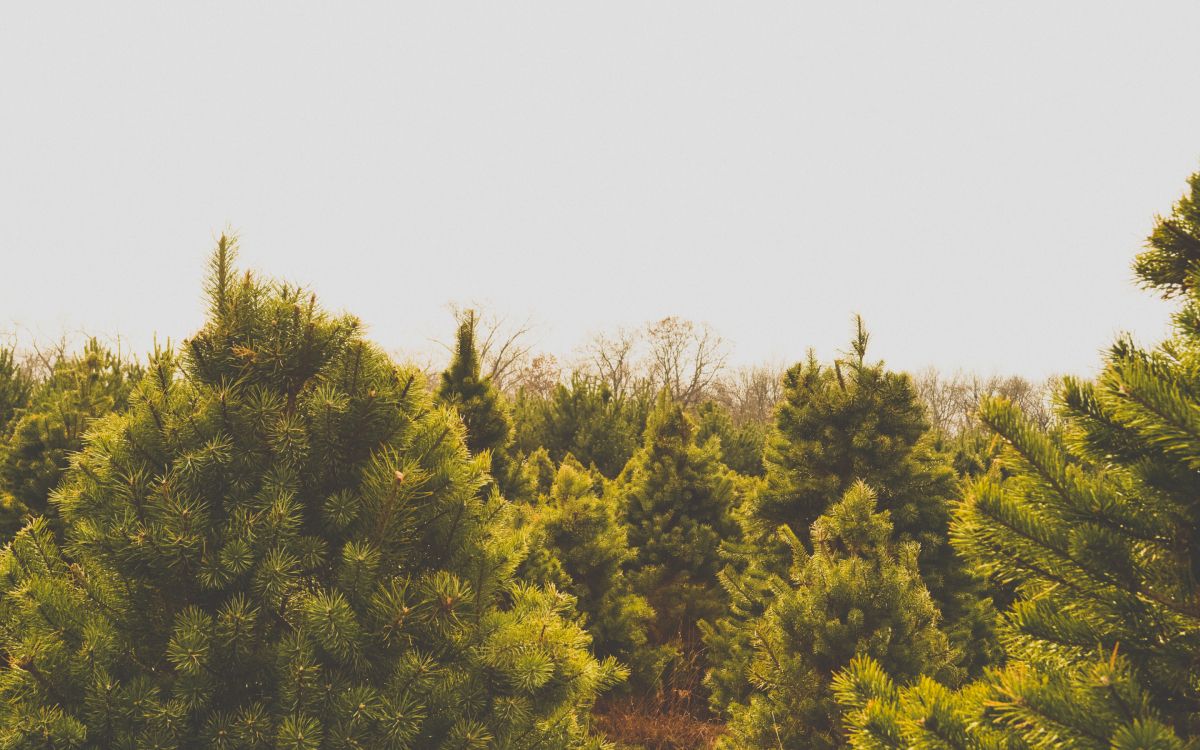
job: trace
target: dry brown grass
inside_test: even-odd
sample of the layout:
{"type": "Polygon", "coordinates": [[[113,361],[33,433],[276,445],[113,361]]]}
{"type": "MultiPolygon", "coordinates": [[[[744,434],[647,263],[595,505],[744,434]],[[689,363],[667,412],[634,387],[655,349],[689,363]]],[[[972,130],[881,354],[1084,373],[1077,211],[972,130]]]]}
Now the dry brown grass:
{"type": "Polygon", "coordinates": [[[606,735],[608,739],[623,745],[633,745],[649,750],[710,750],[724,729],[722,725],[684,711],[673,711],[668,708],[643,699],[628,698],[606,704],[598,709],[594,716],[595,727],[606,735]]]}
{"type": "Polygon", "coordinates": [[[611,698],[600,703],[593,715],[595,728],[621,746],[633,746],[649,750],[710,750],[725,727],[715,721],[707,705],[707,692],[702,683],[704,665],[700,648],[681,648],[681,653],[661,677],[659,687],[651,692],[637,695],[611,698]]]}

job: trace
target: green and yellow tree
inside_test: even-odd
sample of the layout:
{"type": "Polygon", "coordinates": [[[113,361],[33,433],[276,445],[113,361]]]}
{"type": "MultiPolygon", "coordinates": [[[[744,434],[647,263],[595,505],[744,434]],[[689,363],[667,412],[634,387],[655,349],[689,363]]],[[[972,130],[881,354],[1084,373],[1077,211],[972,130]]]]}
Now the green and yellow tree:
{"type": "Polygon", "coordinates": [[[555,473],[552,485],[527,511],[530,521],[530,553],[520,571],[523,577],[544,585],[551,585],[574,596],[585,626],[593,638],[593,648],[598,655],[615,657],[630,667],[642,685],[647,677],[647,630],[655,615],[645,598],[634,591],[628,568],[635,554],[629,544],[627,531],[619,516],[619,509],[611,497],[604,496],[598,486],[598,478],[569,455],[555,473]]]}
{"type": "Polygon", "coordinates": [[[588,634],[573,621],[570,596],[516,580],[524,545],[511,528],[511,506],[478,492],[488,480],[486,461],[468,451],[459,415],[433,403],[416,369],[398,366],[362,337],[357,319],[328,315],[305,290],[234,273],[232,242],[222,237],[209,275],[209,321],[181,350],[154,353],[126,411],[95,420],[53,499],[65,529],[61,546],[40,519],[22,529],[0,559],[0,748],[566,748],[588,744],[586,714],[596,694],[621,676],[616,665],[591,657],[588,634]]]}
{"type": "Polygon", "coordinates": [[[940,615],[921,578],[917,563],[918,549],[914,542],[896,543],[888,512],[877,512],[875,492],[858,482],[811,526],[811,555],[799,538],[790,539],[794,554],[789,586],[779,585],[765,613],[747,624],[754,653],[748,676],[753,689],[747,702],[731,704],[729,730],[721,745],[726,748],[834,748],[845,744],[839,711],[833,692],[833,677],[856,657],[869,656],[908,679],[925,674],[944,676],[954,671],[951,646],[937,625],[940,615]]]}
{"type": "Polygon", "coordinates": [[[996,467],[970,485],[954,526],[955,545],[981,570],[1016,589],[1018,599],[1005,614],[1004,639],[1009,665],[959,693],[925,680],[912,685],[864,659],[842,675],[839,690],[856,747],[991,747],[1190,748],[1200,734],[1200,524],[1196,500],[1200,486],[1200,230],[1200,174],[1171,216],[1160,219],[1134,269],[1144,285],[1183,302],[1174,319],[1174,335],[1158,349],[1144,350],[1123,339],[1112,348],[1095,382],[1067,379],[1060,387],[1061,430],[1048,434],[1031,423],[1014,405],[1002,400],[985,401],[980,418],[1004,444],[996,467]]]}
{"type": "MultiPolygon", "coordinates": [[[[85,433],[94,420],[126,408],[134,386],[140,376],[140,367],[91,338],[79,353],[63,353],[52,361],[48,377],[35,384],[27,383],[28,394],[22,405],[14,411],[6,436],[0,444],[0,538],[9,539],[29,515],[53,514],[54,510],[48,502],[51,493],[68,467],[70,456],[83,447],[85,433]]],[[[0,353],[0,371],[6,368],[0,353]]]]}

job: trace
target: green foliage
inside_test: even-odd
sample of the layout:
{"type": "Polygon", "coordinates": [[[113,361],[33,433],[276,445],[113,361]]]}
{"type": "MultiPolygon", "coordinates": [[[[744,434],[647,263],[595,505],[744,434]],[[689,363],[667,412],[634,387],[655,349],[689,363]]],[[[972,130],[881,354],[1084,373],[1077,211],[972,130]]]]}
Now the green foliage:
{"type": "Polygon", "coordinates": [[[763,453],[769,428],[765,422],[747,421],[740,425],[735,424],[727,408],[712,400],[702,403],[696,410],[695,419],[697,430],[696,441],[702,444],[715,435],[720,441],[722,462],[743,476],[761,476],[764,472],[763,453]]]}
{"type": "MultiPolygon", "coordinates": [[[[0,448],[0,533],[5,538],[10,538],[29,514],[46,514],[52,511],[47,500],[67,468],[70,455],[82,448],[84,435],[92,420],[125,409],[135,383],[140,376],[140,368],[115,354],[93,337],[78,354],[62,355],[53,363],[48,377],[33,388],[25,407],[18,410],[10,426],[5,444],[0,448]]],[[[0,355],[0,370],[4,370],[4,358],[0,355]]]]}
{"type": "Polygon", "coordinates": [[[705,628],[705,639],[714,666],[706,678],[716,710],[724,710],[730,702],[746,702],[751,685],[748,672],[753,654],[751,623],[762,616],[787,574],[790,535],[807,544],[810,525],[860,480],[879,489],[879,506],[887,511],[899,541],[918,543],[920,573],[943,618],[942,623],[963,669],[975,674],[998,657],[993,609],[975,580],[949,546],[950,503],[956,489],[956,477],[945,452],[939,449],[924,417],[924,408],[909,376],[866,361],[867,335],[860,319],[849,355],[826,367],[811,357],[788,370],[765,455],[766,475],[738,514],[746,542],[723,545],[730,563],[720,577],[734,604],[727,616],[705,628]]]}
{"type": "Polygon", "coordinates": [[[608,386],[596,379],[575,373],[569,385],[557,384],[548,398],[524,391],[519,394],[515,405],[516,447],[526,455],[544,447],[555,462],[562,462],[569,453],[586,466],[595,466],[607,479],[615,478],[623,469],[640,444],[651,400],[640,394],[624,397],[615,396],[608,386]]]}
{"type": "MultiPolygon", "coordinates": [[[[748,702],[752,687],[749,678],[751,664],[754,658],[754,634],[752,624],[762,617],[778,592],[786,589],[785,578],[773,572],[776,564],[783,555],[777,554],[781,548],[790,553],[787,543],[792,537],[787,533],[780,531],[769,536],[751,535],[722,541],[722,558],[732,560],[718,574],[718,579],[728,598],[725,614],[713,621],[699,623],[709,666],[703,681],[709,693],[710,708],[716,715],[726,715],[731,704],[748,702]]],[[[745,519],[746,503],[742,503],[733,513],[742,528],[753,528],[745,519]]]]}
{"type": "Polygon", "coordinates": [[[232,243],[222,237],[209,281],[210,318],[180,353],[156,351],[125,412],[95,421],[54,498],[66,531],[61,548],[43,520],[21,530],[0,559],[0,748],[352,748],[577,747],[586,743],[586,712],[597,693],[622,675],[613,661],[598,662],[588,653],[589,636],[573,620],[571,597],[518,582],[514,575],[526,545],[513,528],[513,505],[478,492],[488,480],[487,460],[468,451],[458,414],[433,404],[415,369],[398,367],[362,337],[357,319],[326,315],[307,291],[232,273],[232,243]]]}
{"type": "MultiPolygon", "coordinates": [[[[996,736],[1012,747],[1189,747],[1200,732],[1200,615],[1196,583],[1200,567],[1200,522],[1195,501],[1200,489],[1200,295],[1198,270],[1200,176],[1192,177],[1190,192],[1170,218],[1160,220],[1136,266],[1142,282],[1169,297],[1184,295],[1184,305],[1175,318],[1175,337],[1156,351],[1142,351],[1126,341],[1116,343],[1095,383],[1065,379],[1059,393],[1062,429],[1049,433],[1038,428],[1015,406],[1002,398],[985,401],[979,415],[1003,444],[996,467],[970,484],[954,527],[955,543],[980,570],[1017,591],[1017,600],[1007,613],[1004,641],[1010,666],[968,690],[945,699],[962,716],[959,747],[988,747],[996,736]]],[[[856,747],[875,747],[894,739],[909,744],[924,718],[911,692],[935,687],[893,688],[883,681],[862,676],[872,667],[863,665],[847,674],[844,701],[853,713],[856,747]]]]}
{"type": "Polygon", "coordinates": [[[876,495],[863,483],[852,486],[811,528],[813,551],[809,555],[800,539],[791,538],[795,554],[790,586],[780,587],[765,614],[750,624],[755,652],[749,675],[755,688],[748,703],[733,704],[725,747],[795,747],[816,748],[841,746],[843,738],[830,677],[858,656],[870,656],[885,665],[892,673],[910,679],[923,674],[948,675],[953,672],[951,646],[936,625],[940,615],[919,575],[916,544],[894,542],[888,512],[876,512],[876,495]]]}
{"type": "Polygon", "coordinates": [[[1152,750],[1181,750],[1188,746],[1162,721],[1127,660],[1114,652],[1106,658],[1102,655],[1035,667],[1025,663],[1015,663],[955,692],[926,676],[909,685],[897,686],[883,668],[870,657],[858,657],[835,680],[835,693],[844,710],[843,721],[853,748],[896,748],[980,750],[1080,748],[1090,750],[1110,748],[1152,750]]]}
{"type": "Polygon", "coordinates": [[[526,493],[519,492],[520,472],[509,453],[513,437],[511,419],[503,396],[488,378],[482,376],[476,341],[477,318],[475,312],[469,310],[462,317],[458,329],[454,356],[448,368],[441,375],[440,384],[436,394],[439,401],[452,406],[457,410],[465,426],[467,447],[474,454],[488,453],[490,465],[490,473],[500,491],[509,496],[526,493]]]}
{"type": "Polygon", "coordinates": [[[10,426],[19,412],[27,406],[34,390],[36,382],[29,368],[18,361],[14,349],[0,347],[0,439],[6,438],[10,431],[10,426]]]}
{"type": "Polygon", "coordinates": [[[623,507],[631,545],[636,549],[636,587],[648,599],[657,616],[650,640],[660,644],[682,636],[686,640],[697,635],[697,622],[717,617],[724,608],[724,596],[716,576],[721,567],[720,540],[734,537],[736,530],[731,513],[736,501],[734,480],[720,460],[718,441],[697,445],[694,440],[695,428],[680,404],[672,402],[664,393],[649,416],[643,444],[616,483],[615,491],[623,507]]]}
{"type": "Polygon", "coordinates": [[[775,427],[766,444],[766,487],[753,499],[753,514],[768,530],[784,523],[804,541],[813,522],[858,480],[878,488],[880,506],[890,511],[896,531],[920,542],[928,549],[946,546],[938,537],[948,525],[946,499],[953,493],[953,475],[942,466],[922,464],[919,443],[928,430],[923,409],[909,375],[886,370],[882,363],[869,364],[866,360],[867,334],[860,319],[850,354],[825,367],[812,356],[786,371],[783,398],[777,409],[775,427]]]}
{"type": "Polygon", "coordinates": [[[1136,257],[1133,270],[1144,286],[1157,291],[1167,298],[1185,296],[1188,306],[1194,306],[1197,299],[1197,271],[1200,267],[1200,171],[1188,179],[1189,191],[1176,204],[1170,217],[1160,217],[1148,241],[1147,250],[1136,257]]]}
{"type": "Polygon", "coordinates": [[[585,626],[592,635],[594,650],[599,656],[613,656],[630,666],[643,681],[646,676],[638,672],[647,667],[645,648],[647,642],[646,629],[654,614],[645,598],[635,593],[625,570],[633,555],[614,500],[596,493],[596,478],[569,455],[558,469],[551,487],[530,510],[531,519],[530,552],[521,569],[522,576],[544,585],[552,585],[574,596],[585,626]]]}

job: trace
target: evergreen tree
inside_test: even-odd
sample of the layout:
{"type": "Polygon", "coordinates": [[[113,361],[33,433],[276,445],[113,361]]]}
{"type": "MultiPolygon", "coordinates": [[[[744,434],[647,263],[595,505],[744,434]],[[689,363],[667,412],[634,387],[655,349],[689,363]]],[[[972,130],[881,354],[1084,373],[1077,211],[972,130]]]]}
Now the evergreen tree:
{"type": "Polygon", "coordinates": [[[1135,267],[1144,285],[1185,301],[1175,317],[1175,335],[1158,349],[1146,352],[1122,340],[1111,349],[1101,375],[1092,383],[1066,378],[1059,392],[1062,430],[1047,434],[1003,398],[984,401],[980,417],[1004,444],[998,466],[971,484],[954,527],[956,544],[975,565],[1016,589],[1019,598],[1005,614],[1005,644],[1010,665],[956,695],[934,685],[897,686],[871,662],[858,663],[843,677],[842,694],[859,747],[912,746],[930,729],[946,735],[939,747],[993,746],[1154,748],[1191,747],[1200,735],[1200,525],[1196,499],[1200,491],[1200,327],[1200,174],[1172,215],[1159,221],[1135,267]]]}
{"type": "Polygon", "coordinates": [[[512,529],[512,505],[478,492],[487,480],[487,461],[468,452],[459,416],[432,403],[416,369],[396,366],[362,336],[356,318],[328,316],[303,289],[234,276],[231,241],[221,238],[209,282],[210,319],[179,355],[169,349],[155,352],[125,414],[96,420],[53,499],[67,530],[61,548],[40,519],[21,530],[0,559],[0,748],[557,748],[584,744],[584,715],[597,692],[620,675],[612,662],[598,663],[587,651],[588,635],[569,619],[570,596],[516,582],[524,542],[512,529]]]}
{"type": "Polygon", "coordinates": [[[515,406],[516,444],[520,451],[529,454],[543,446],[555,462],[562,462],[569,453],[586,466],[595,466],[607,479],[613,479],[621,472],[639,446],[649,410],[654,401],[639,391],[630,396],[618,397],[604,383],[576,372],[568,384],[557,384],[548,399],[523,391],[518,395],[515,406]]]}
{"type": "Polygon", "coordinates": [[[923,558],[945,550],[949,514],[946,501],[953,493],[953,474],[943,465],[927,461],[920,442],[928,431],[923,408],[909,375],[887,370],[882,363],[866,362],[868,335],[860,318],[856,320],[857,330],[848,355],[825,367],[812,356],[789,369],[785,375],[783,399],[777,408],[775,428],[768,439],[765,457],[767,485],[753,499],[753,516],[768,530],[783,524],[804,541],[813,522],[858,480],[878,488],[880,506],[889,511],[897,532],[922,544],[923,558]]]}
{"type": "Polygon", "coordinates": [[[733,562],[722,571],[721,579],[733,605],[727,615],[704,629],[713,667],[706,679],[716,710],[733,701],[746,701],[751,685],[747,671],[753,657],[751,623],[765,612],[788,569],[790,535],[807,544],[809,526],[859,480],[879,489],[878,504],[887,511],[898,540],[918,543],[921,576],[943,617],[942,624],[964,669],[976,674],[1000,655],[994,632],[994,612],[981,587],[949,545],[950,506],[956,490],[956,477],[945,454],[937,449],[911,378],[866,360],[868,336],[859,318],[849,354],[826,367],[811,357],[788,370],[765,455],[766,474],[757,491],[748,494],[746,506],[737,514],[746,538],[742,544],[725,543],[726,556],[733,562]]]}
{"type": "Polygon", "coordinates": [[[752,624],[754,656],[749,675],[755,688],[748,703],[732,705],[729,733],[721,746],[731,748],[821,748],[841,746],[844,741],[832,690],[832,677],[858,655],[870,655],[904,678],[951,671],[952,654],[946,636],[937,628],[938,611],[922,582],[917,565],[917,545],[911,542],[895,543],[888,512],[876,512],[876,495],[864,484],[856,484],[812,526],[812,555],[797,538],[791,538],[795,553],[791,586],[781,588],[765,614],[752,624]]]}
{"type": "Polygon", "coordinates": [[[597,479],[569,455],[558,469],[551,488],[530,510],[532,516],[531,553],[522,566],[522,576],[542,585],[550,584],[573,595],[588,631],[592,634],[595,653],[601,656],[614,656],[638,672],[646,667],[646,629],[654,614],[645,599],[633,591],[626,569],[633,555],[615,503],[597,492],[597,479]]]}
{"type": "MultiPolygon", "coordinates": [[[[730,560],[717,575],[727,599],[725,612],[713,621],[699,623],[709,668],[704,678],[711,710],[718,715],[726,715],[731,704],[748,702],[752,687],[749,677],[754,654],[752,624],[763,616],[778,592],[786,587],[785,577],[775,572],[781,561],[780,546],[790,551],[787,543],[795,537],[780,529],[775,534],[765,535],[756,531],[757,525],[745,517],[749,503],[743,501],[734,511],[734,517],[740,527],[750,532],[721,541],[722,560],[730,560]]],[[[756,484],[743,491],[743,497],[753,497],[756,484]]]]}
{"type": "Polygon", "coordinates": [[[442,373],[436,397],[442,402],[453,406],[459,413],[465,426],[467,447],[474,454],[488,453],[490,465],[490,473],[500,491],[508,496],[525,495],[521,490],[519,465],[515,465],[509,453],[513,438],[511,420],[503,395],[482,373],[476,342],[477,319],[474,311],[468,310],[461,318],[458,329],[454,356],[447,370],[442,373]]]}
{"type": "MultiPolygon", "coordinates": [[[[14,351],[9,348],[0,348],[0,462],[4,462],[7,451],[7,444],[15,418],[27,406],[36,383],[29,369],[18,362],[14,351]]],[[[15,530],[20,518],[26,514],[26,509],[11,492],[5,489],[6,484],[0,474],[0,538],[9,538],[15,530]]]]}
{"type": "MultiPolygon", "coordinates": [[[[545,448],[538,448],[523,458],[521,471],[523,472],[522,484],[529,487],[534,497],[539,498],[550,494],[558,471],[548,452],[545,448]]],[[[572,461],[573,457],[568,456],[572,461]]]]}
{"type": "Polygon", "coordinates": [[[717,440],[698,445],[694,441],[695,428],[681,406],[662,394],[649,417],[644,442],[618,480],[616,490],[623,506],[631,545],[635,548],[638,589],[649,601],[657,615],[651,636],[652,642],[661,644],[682,636],[685,641],[695,639],[698,622],[715,618],[724,608],[724,597],[716,577],[721,566],[720,539],[733,537],[736,530],[731,513],[736,500],[734,479],[720,460],[717,440]]]}
{"type": "Polygon", "coordinates": [[[35,386],[35,380],[28,367],[18,361],[15,351],[11,348],[0,347],[0,439],[6,438],[10,431],[10,426],[19,412],[27,406],[35,386]]]}
{"type": "Polygon", "coordinates": [[[62,355],[54,361],[48,378],[33,390],[26,407],[17,412],[5,444],[0,449],[0,535],[9,539],[28,514],[45,514],[52,512],[47,499],[67,468],[70,455],[82,448],[85,431],[93,420],[125,408],[140,371],[136,365],[118,356],[93,337],[78,354],[62,355]]]}
{"type": "Polygon", "coordinates": [[[769,425],[755,421],[748,421],[740,425],[735,424],[727,408],[712,400],[703,403],[696,409],[697,443],[703,443],[715,435],[720,441],[722,462],[738,473],[747,476],[761,476],[764,472],[763,453],[769,425]]]}

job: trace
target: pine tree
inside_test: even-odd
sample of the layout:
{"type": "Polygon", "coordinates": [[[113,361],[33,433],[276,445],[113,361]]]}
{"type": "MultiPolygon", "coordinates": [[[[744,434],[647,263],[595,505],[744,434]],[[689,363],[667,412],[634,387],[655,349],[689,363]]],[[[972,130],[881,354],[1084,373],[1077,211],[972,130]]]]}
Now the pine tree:
{"type": "Polygon", "coordinates": [[[697,637],[697,622],[714,619],[724,608],[724,596],[716,578],[721,566],[720,539],[733,537],[736,530],[731,513],[736,501],[734,478],[720,461],[717,440],[698,445],[694,441],[695,428],[681,406],[662,394],[649,417],[643,444],[618,480],[616,488],[629,529],[629,541],[636,551],[636,576],[639,591],[646,596],[657,615],[650,640],[658,645],[679,637],[689,641],[697,637]]]}
{"type": "Polygon", "coordinates": [[[558,384],[548,398],[526,392],[519,393],[515,403],[516,446],[521,451],[529,455],[538,448],[545,448],[554,461],[562,462],[569,453],[586,466],[595,466],[607,479],[613,479],[621,472],[639,446],[653,399],[638,391],[631,396],[617,397],[604,383],[575,372],[568,384],[558,384]]]}
{"type": "Polygon", "coordinates": [[[1048,433],[1036,427],[1012,404],[1000,399],[984,401],[980,417],[1004,444],[997,467],[971,484],[954,526],[955,544],[985,573],[1016,588],[1018,599],[1005,614],[1005,643],[1009,665],[966,691],[952,695],[939,686],[896,684],[869,662],[859,663],[842,678],[842,693],[858,747],[911,746],[929,728],[952,735],[941,747],[993,747],[999,741],[1015,747],[1166,748],[1192,746],[1200,735],[1200,531],[1196,501],[1200,487],[1200,319],[1200,174],[1171,216],[1160,220],[1134,267],[1143,283],[1169,297],[1183,297],[1172,338],[1156,350],[1140,350],[1124,339],[1112,347],[1102,372],[1093,383],[1066,378],[1059,391],[1062,430],[1048,433]]]}
{"type": "Polygon", "coordinates": [[[875,494],[864,484],[858,483],[811,526],[812,554],[793,536],[794,556],[791,586],[780,589],[764,615],[751,624],[755,654],[749,673],[755,688],[747,704],[733,704],[725,748],[836,748],[844,743],[832,689],[832,677],[856,656],[871,655],[895,674],[908,678],[951,671],[952,653],[946,637],[937,627],[938,611],[922,581],[917,564],[917,544],[895,542],[888,512],[877,512],[875,494]]]}
{"type": "Polygon", "coordinates": [[[501,493],[507,496],[526,495],[521,490],[519,465],[515,465],[509,452],[513,437],[511,419],[503,396],[490,380],[481,374],[481,364],[476,343],[477,319],[475,312],[469,309],[461,317],[458,329],[454,356],[447,370],[442,373],[436,397],[442,402],[451,405],[459,412],[466,429],[467,448],[474,454],[488,453],[490,464],[490,473],[501,493]]]}
{"type": "Polygon", "coordinates": [[[617,667],[589,656],[587,634],[570,620],[570,596],[516,581],[524,540],[512,530],[512,505],[478,492],[487,480],[487,461],[467,451],[460,417],[432,402],[415,368],[397,366],[364,338],[356,318],[329,316],[305,290],[234,274],[232,242],[221,238],[208,283],[209,321],[179,352],[155,351],[125,414],[96,421],[53,499],[66,527],[61,548],[41,519],[22,529],[0,559],[0,748],[562,748],[584,744],[584,715],[598,691],[620,676],[617,667]]]}
{"type": "Polygon", "coordinates": [[[6,441],[0,448],[0,514],[0,537],[10,538],[28,514],[46,514],[52,512],[47,499],[67,468],[69,456],[83,447],[83,435],[92,421],[126,407],[134,384],[140,375],[140,367],[114,353],[94,338],[89,340],[78,354],[64,354],[54,361],[48,378],[37,385],[13,421],[6,441]]]}
{"type": "Polygon", "coordinates": [[[702,444],[715,435],[720,441],[722,462],[737,473],[747,476],[760,476],[764,473],[763,452],[768,431],[767,425],[761,422],[749,421],[739,425],[734,423],[728,409],[712,400],[702,403],[696,410],[695,419],[697,426],[697,442],[702,444]]]}
{"type": "Polygon", "coordinates": [[[543,585],[550,584],[574,596],[586,627],[592,635],[594,650],[599,656],[613,656],[631,667],[643,683],[647,676],[639,672],[646,668],[646,629],[655,614],[644,598],[634,592],[626,570],[633,556],[616,504],[597,491],[597,478],[569,455],[555,473],[552,486],[529,511],[532,518],[531,553],[521,567],[523,577],[543,585]]]}
{"type": "MultiPolygon", "coordinates": [[[[0,347],[0,465],[6,460],[7,446],[13,425],[18,414],[27,407],[36,383],[29,368],[19,362],[13,349],[0,347]]],[[[28,511],[10,491],[5,490],[5,483],[0,475],[0,538],[9,538],[15,532],[17,523],[28,511]]]]}
{"type": "Polygon", "coordinates": [[[10,426],[19,412],[27,406],[35,386],[35,380],[29,368],[19,361],[13,348],[0,347],[0,440],[5,439],[10,432],[10,426]]]}
{"type": "Polygon", "coordinates": [[[956,491],[956,477],[946,456],[937,450],[916,391],[908,375],[887,370],[882,362],[867,362],[868,334],[859,318],[849,353],[826,367],[811,356],[788,370],[765,455],[766,475],[758,490],[747,494],[747,502],[737,515],[746,539],[741,545],[725,543],[726,556],[733,562],[722,571],[721,579],[732,603],[730,613],[704,629],[713,667],[706,678],[716,710],[747,698],[751,685],[747,671],[753,655],[751,623],[765,612],[786,574],[790,551],[785,539],[792,535],[807,544],[810,525],[860,480],[878,489],[880,508],[887,510],[898,540],[918,543],[921,576],[942,615],[942,624],[965,671],[975,674],[999,656],[994,630],[994,612],[977,581],[949,545],[950,505],[956,491]]]}
{"type": "MultiPolygon", "coordinates": [[[[782,530],[769,536],[753,533],[721,541],[722,559],[735,561],[726,564],[717,576],[727,598],[726,611],[712,622],[699,622],[708,666],[703,682],[708,692],[710,708],[715,715],[727,715],[730,705],[748,702],[752,687],[749,676],[754,656],[752,624],[761,618],[780,590],[785,590],[786,578],[774,572],[780,556],[776,542],[786,547],[793,536],[782,530]],[[767,542],[768,551],[763,549],[764,538],[767,542]]],[[[743,502],[733,513],[741,528],[753,529],[754,525],[744,519],[747,504],[743,502]]],[[[754,489],[745,491],[744,496],[752,496],[754,489]]]]}
{"type": "Polygon", "coordinates": [[[872,364],[866,360],[868,336],[861,319],[856,319],[857,330],[849,354],[826,367],[811,356],[786,371],[783,398],[777,409],[775,427],[766,444],[766,487],[753,498],[753,515],[768,530],[786,524],[796,536],[805,541],[812,522],[859,480],[879,489],[879,506],[890,511],[897,533],[922,543],[924,558],[944,549],[949,515],[946,501],[953,493],[953,474],[944,466],[925,461],[921,441],[929,429],[920,400],[908,375],[887,370],[881,362],[872,364]]]}

